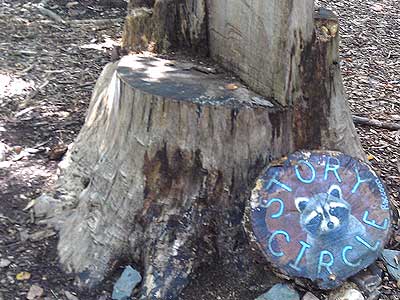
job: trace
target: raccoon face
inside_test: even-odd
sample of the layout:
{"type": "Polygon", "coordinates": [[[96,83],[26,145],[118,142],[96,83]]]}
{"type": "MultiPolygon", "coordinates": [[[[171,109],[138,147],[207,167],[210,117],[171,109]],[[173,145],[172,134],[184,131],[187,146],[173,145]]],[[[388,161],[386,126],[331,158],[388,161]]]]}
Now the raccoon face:
{"type": "Polygon", "coordinates": [[[297,208],[301,214],[300,220],[302,228],[306,230],[310,235],[315,237],[327,235],[339,231],[339,230],[348,226],[350,215],[350,206],[342,197],[342,193],[340,187],[336,185],[332,185],[329,189],[327,193],[321,193],[316,195],[311,198],[301,197],[295,199],[295,203],[297,208]]]}

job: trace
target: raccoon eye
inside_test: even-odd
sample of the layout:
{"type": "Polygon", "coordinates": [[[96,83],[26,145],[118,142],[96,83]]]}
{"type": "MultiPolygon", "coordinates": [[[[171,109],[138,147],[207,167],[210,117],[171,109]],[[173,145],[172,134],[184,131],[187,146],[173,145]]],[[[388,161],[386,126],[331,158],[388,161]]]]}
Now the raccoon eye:
{"type": "Polygon", "coordinates": [[[336,211],[335,210],[334,208],[330,208],[329,213],[332,215],[334,215],[336,211]]]}

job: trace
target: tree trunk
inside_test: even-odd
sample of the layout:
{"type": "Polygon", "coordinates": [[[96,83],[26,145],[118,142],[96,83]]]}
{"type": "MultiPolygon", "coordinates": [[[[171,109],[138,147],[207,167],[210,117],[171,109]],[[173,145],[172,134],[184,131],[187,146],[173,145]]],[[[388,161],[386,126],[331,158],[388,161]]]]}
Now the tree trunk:
{"type": "Polygon", "coordinates": [[[338,150],[362,159],[363,153],[352,122],[347,102],[344,97],[337,50],[338,41],[337,20],[323,11],[313,20],[313,0],[280,1],[270,0],[239,1],[169,0],[131,0],[124,35],[124,46],[133,49],[152,49],[165,53],[184,46],[186,54],[200,53],[208,54],[226,69],[236,74],[236,79],[206,58],[194,60],[189,56],[182,55],[163,57],[141,54],[127,56],[105,68],[96,85],[85,123],[74,145],[63,162],[57,195],[64,200],[66,213],[61,221],[59,252],[61,262],[69,271],[77,273],[83,285],[95,286],[117,265],[128,261],[138,267],[144,277],[139,294],[142,299],[175,299],[200,267],[210,261],[221,261],[237,272],[260,273],[243,228],[243,215],[256,177],[268,162],[301,148],[338,150]],[[239,271],[236,263],[243,258],[247,261],[245,270],[239,271]]]}

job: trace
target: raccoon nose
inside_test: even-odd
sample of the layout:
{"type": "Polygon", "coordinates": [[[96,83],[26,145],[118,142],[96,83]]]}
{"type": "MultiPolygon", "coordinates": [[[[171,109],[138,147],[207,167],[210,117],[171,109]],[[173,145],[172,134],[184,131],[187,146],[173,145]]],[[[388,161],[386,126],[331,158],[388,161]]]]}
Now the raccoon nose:
{"type": "Polygon", "coordinates": [[[334,227],[334,223],[330,221],[330,223],[329,221],[327,225],[329,229],[333,229],[334,227]]]}

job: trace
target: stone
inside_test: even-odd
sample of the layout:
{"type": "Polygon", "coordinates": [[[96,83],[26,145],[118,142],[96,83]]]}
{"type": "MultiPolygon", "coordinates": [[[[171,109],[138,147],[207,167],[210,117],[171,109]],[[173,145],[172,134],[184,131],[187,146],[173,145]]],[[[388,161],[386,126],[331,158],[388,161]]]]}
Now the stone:
{"type": "Polygon", "coordinates": [[[74,2],[69,2],[66,4],[66,8],[70,9],[71,8],[78,5],[80,3],[76,1],[72,1],[74,2]]]}
{"type": "Polygon", "coordinates": [[[375,3],[377,4],[372,5],[371,8],[373,10],[377,12],[380,12],[384,9],[382,5],[375,3]]]}
{"type": "Polygon", "coordinates": [[[290,300],[300,300],[300,297],[297,291],[295,290],[290,286],[286,284],[275,284],[270,290],[256,298],[255,300],[277,300],[281,299],[290,300]]]}
{"type": "Polygon", "coordinates": [[[384,268],[381,261],[380,263],[379,261],[379,266],[377,261],[376,263],[375,261],[375,263],[370,266],[369,266],[368,270],[370,271],[372,275],[377,275],[382,278],[383,274],[383,268],[384,268]]]}
{"type": "Polygon", "coordinates": [[[367,300],[376,300],[380,299],[381,293],[379,290],[376,290],[374,291],[368,295],[367,300]]]}
{"type": "Polygon", "coordinates": [[[379,274],[374,274],[372,270],[369,268],[367,269],[362,271],[353,277],[352,280],[355,284],[356,283],[360,290],[361,290],[366,293],[368,297],[374,293],[382,283],[382,278],[379,274]]]}
{"type": "Polygon", "coordinates": [[[61,206],[61,201],[55,199],[45,194],[42,195],[35,199],[35,204],[33,207],[35,215],[35,217],[40,218],[52,216],[50,215],[55,212],[55,208],[59,206],[61,206]]]}
{"type": "Polygon", "coordinates": [[[400,268],[399,264],[400,260],[400,251],[394,250],[384,249],[381,256],[389,274],[396,280],[400,280],[400,268]]]}
{"type": "Polygon", "coordinates": [[[305,150],[296,152],[271,163],[260,175],[251,194],[251,229],[250,234],[266,257],[275,267],[292,278],[309,278],[320,288],[329,289],[338,287],[349,278],[375,262],[389,238],[391,219],[388,194],[382,181],[368,164],[339,152],[329,151],[309,151],[305,150]]]}
{"type": "Polygon", "coordinates": [[[65,295],[68,300],[79,300],[79,298],[71,293],[72,292],[66,291],[64,293],[65,295]]]}
{"type": "Polygon", "coordinates": [[[27,241],[29,238],[29,231],[28,229],[24,229],[19,232],[20,236],[20,240],[23,242],[27,241]]]}
{"type": "Polygon", "coordinates": [[[7,149],[7,145],[1,142],[0,143],[0,162],[2,162],[6,160],[7,149]]]}
{"type": "Polygon", "coordinates": [[[32,285],[29,290],[27,295],[27,299],[29,300],[33,300],[38,299],[43,295],[44,291],[40,286],[36,285],[32,285]]]}
{"type": "Polygon", "coordinates": [[[364,300],[364,297],[361,292],[356,289],[353,285],[346,283],[341,287],[330,292],[329,297],[328,295],[328,300],[364,300]]]}
{"type": "Polygon", "coordinates": [[[11,261],[7,259],[0,259],[0,268],[4,268],[9,266],[11,263],[11,261]]]}
{"type": "Polygon", "coordinates": [[[310,292],[308,292],[303,296],[302,300],[319,300],[319,298],[315,296],[315,295],[310,292]]]}
{"type": "Polygon", "coordinates": [[[139,272],[138,272],[133,268],[131,266],[127,266],[115,284],[114,287],[112,295],[112,299],[117,300],[124,300],[129,299],[134,288],[141,282],[142,278],[139,272]]]}

